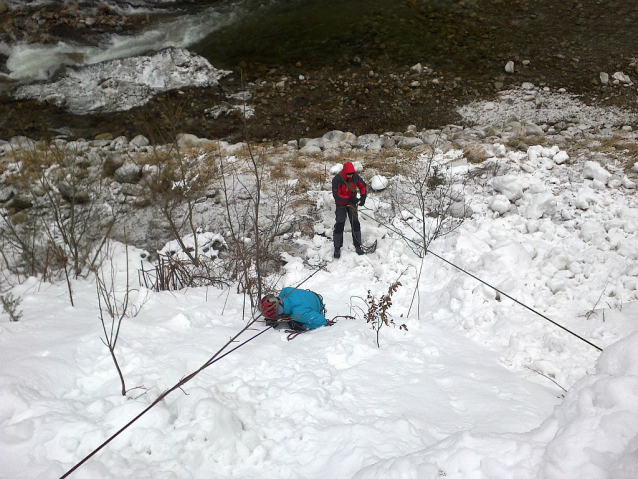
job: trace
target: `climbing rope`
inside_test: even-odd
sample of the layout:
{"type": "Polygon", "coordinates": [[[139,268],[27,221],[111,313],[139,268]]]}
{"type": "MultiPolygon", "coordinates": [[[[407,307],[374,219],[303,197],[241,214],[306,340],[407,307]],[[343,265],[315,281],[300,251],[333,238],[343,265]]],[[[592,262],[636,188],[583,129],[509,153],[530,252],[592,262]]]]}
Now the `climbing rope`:
{"type": "Polygon", "coordinates": [[[174,391],[181,388],[185,384],[202,371],[259,336],[271,328],[271,326],[261,331],[237,346],[218,357],[216,357],[223,349],[256,322],[256,319],[252,319],[244,328],[227,343],[224,347],[197,370],[182,379],[169,389],[160,394],[151,404],[90,453],[74,466],[66,473],[59,478],[63,479],[67,477],[80,467],[98,452],[155,406],[168,395],[174,391]]]}
{"type": "MultiPolygon", "coordinates": [[[[502,291],[471,273],[456,265],[437,254],[429,248],[425,250],[425,254],[429,253],[435,257],[450,265],[506,297],[525,308],[586,343],[602,353],[603,349],[569,329],[530,307],[513,297],[502,291]]],[[[424,246],[407,237],[403,233],[392,227],[379,221],[375,218],[360,210],[360,214],[374,221],[381,226],[389,230],[403,238],[406,242],[410,242],[421,248],[424,246]]]]}
{"type": "MultiPolygon", "coordinates": [[[[259,321],[262,314],[258,313],[234,336],[220,349],[198,369],[180,380],[175,385],[161,393],[152,403],[120,429],[106,440],[58,479],[65,479],[129,427],[143,416],[167,396],[184,385],[208,367],[240,348],[267,331],[273,328],[274,324],[269,326],[220,356],[220,354],[231,344],[236,342],[237,338],[259,321]]],[[[288,294],[290,294],[325,267],[321,266],[292,289],[288,294]]]]}

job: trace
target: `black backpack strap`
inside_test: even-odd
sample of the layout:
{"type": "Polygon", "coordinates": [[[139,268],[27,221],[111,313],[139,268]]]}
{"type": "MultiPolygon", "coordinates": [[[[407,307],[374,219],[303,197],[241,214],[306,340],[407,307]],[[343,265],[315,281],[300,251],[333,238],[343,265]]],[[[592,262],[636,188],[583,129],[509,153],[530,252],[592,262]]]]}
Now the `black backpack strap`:
{"type": "Polygon", "coordinates": [[[319,299],[321,304],[321,313],[325,318],[327,312],[326,308],[322,295],[319,295],[321,294],[315,292],[315,293],[319,299]]]}

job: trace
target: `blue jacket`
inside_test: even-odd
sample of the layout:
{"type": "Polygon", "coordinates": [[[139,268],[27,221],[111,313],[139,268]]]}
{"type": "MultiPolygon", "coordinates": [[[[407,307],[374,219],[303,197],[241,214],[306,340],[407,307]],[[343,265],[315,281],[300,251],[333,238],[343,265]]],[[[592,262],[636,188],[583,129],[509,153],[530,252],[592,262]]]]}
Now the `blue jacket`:
{"type": "Polygon", "coordinates": [[[323,315],[324,309],[323,303],[320,297],[315,293],[309,290],[297,289],[286,287],[281,290],[278,297],[283,299],[283,314],[290,316],[290,319],[299,322],[305,329],[314,329],[326,325],[327,321],[323,315]]]}

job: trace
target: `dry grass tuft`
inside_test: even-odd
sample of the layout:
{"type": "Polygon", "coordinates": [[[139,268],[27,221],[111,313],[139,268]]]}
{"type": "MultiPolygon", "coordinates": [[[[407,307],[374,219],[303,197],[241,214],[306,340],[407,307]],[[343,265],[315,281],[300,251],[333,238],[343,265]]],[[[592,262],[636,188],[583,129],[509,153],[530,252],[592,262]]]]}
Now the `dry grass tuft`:
{"type": "Polygon", "coordinates": [[[600,142],[600,146],[591,149],[594,151],[611,155],[617,158],[623,163],[623,169],[627,172],[632,168],[634,163],[638,161],[638,143],[634,140],[629,139],[616,135],[611,138],[603,139],[600,142]],[[619,154],[621,158],[618,158],[619,154]]]}
{"type": "Polygon", "coordinates": [[[383,152],[374,154],[365,160],[364,165],[367,169],[372,169],[382,175],[391,176],[395,176],[406,173],[406,163],[410,163],[404,158],[396,156],[396,154],[392,155],[388,152],[383,152]]]}
{"type": "Polygon", "coordinates": [[[283,162],[279,162],[272,167],[270,171],[270,176],[272,180],[274,180],[287,179],[288,177],[287,171],[287,167],[283,162]]]}
{"type": "Polygon", "coordinates": [[[312,171],[308,171],[305,175],[308,180],[317,183],[321,184],[322,183],[326,180],[326,175],[327,173],[322,170],[310,170],[312,171]]]}
{"type": "Polygon", "coordinates": [[[296,169],[304,169],[308,166],[307,162],[303,159],[299,157],[294,157],[291,162],[291,166],[296,169]]]}

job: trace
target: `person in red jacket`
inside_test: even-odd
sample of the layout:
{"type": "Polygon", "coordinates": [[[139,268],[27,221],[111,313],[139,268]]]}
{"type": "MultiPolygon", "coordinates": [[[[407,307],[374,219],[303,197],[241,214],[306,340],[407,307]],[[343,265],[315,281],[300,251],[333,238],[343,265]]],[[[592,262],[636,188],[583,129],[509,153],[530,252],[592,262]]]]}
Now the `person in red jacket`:
{"type": "Polygon", "coordinates": [[[353,242],[356,252],[360,255],[364,254],[362,247],[361,231],[357,211],[357,206],[364,206],[366,199],[366,184],[356,172],[352,162],[348,162],[343,165],[342,171],[335,176],[332,181],[332,191],[336,206],[336,220],[333,231],[334,253],[334,258],[339,258],[341,248],[343,244],[343,234],[346,217],[349,219],[352,229],[353,242]],[[357,188],[360,193],[360,199],[357,198],[357,188]]]}

